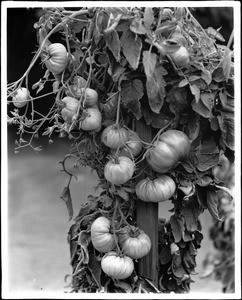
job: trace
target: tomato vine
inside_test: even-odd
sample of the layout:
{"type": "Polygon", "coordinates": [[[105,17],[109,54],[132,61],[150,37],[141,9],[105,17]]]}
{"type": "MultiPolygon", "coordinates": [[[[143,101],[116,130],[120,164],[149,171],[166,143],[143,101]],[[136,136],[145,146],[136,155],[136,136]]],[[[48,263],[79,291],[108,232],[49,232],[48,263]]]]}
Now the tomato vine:
{"type": "Polygon", "coordinates": [[[39,46],[27,70],[19,80],[8,85],[9,106],[15,103],[10,99],[16,96],[21,87],[29,91],[24,108],[13,108],[7,122],[18,125],[19,138],[16,150],[29,146],[38,151],[40,147],[33,147],[33,139],[44,129],[42,133],[50,138],[55,131],[60,138],[67,137],[72,141],[69,153],[61,163],[70,179],[61,196],[66,203],[71,220],[73,215],[70,186],[73,176],[65,167],[65,162],[70,156],[76,159],[75,168],[88,166],[99,175],[98,187],[101,191],[99,196],[89,196],[86,203],[82,205],[68,234],[73,272],[72,277],[72,292],[188,292],[192,281],[191,275],[195,273],[197,251],[203,238],[199,215],[207,208],[216,220],[220,221],[218,209],[218,190],[226,191],[225,184],[212,170],[219,165],[222,155],[226,157],[229,169],[234,160],[234,65],[233,52],[230,48],[233,33],[227,46],[222,45],[223,38],[217,29],[203,29],[188,8],[180,7],[163,8],[155,7],[138,8],[92,7],[73,11],[62,8],[43,8],[43,14],[34,26],[37,32],[39,46]],[[159,220],[158,236],[159,264],[159,287],[155,286],[148,278],[142,278],[137,271],[137,260],[125,266],[126,253],[118,236],[129,227],[131,233],[138,232],[135,207],[141,200],[146,201],[155,189],[154,185],[146,185],[145,190],[137,192],[137,178],[141,172],[148,178],[158,180],[160,173],[172,183],[172,193],[165,193],[164,189],[171,188],[166,180],[152,201],[173,201],[173,214],[169,220],[159,220]],[[116,244],[104,254],[95,248],[91,226],[101,216],[110,222],[110,232],[116,244]],[[32,68],[39,59],[46,70],[42,78],[30,88],[28,82],[32,68]],[[152,140],[144,142],[135,131],[137,119],[152,127],[152,140]],[[46,95],[54,95],[54,102],[46,115],[36,111],[35,102],[46,95]],[[118,273],[101,263],[109,256],[117,262],[120,269],[118,273]],[[52,81],[52,92],[37,96],[52,81]],[[59,38],[59,43],[51,43],[53,37],[59,38]],[[165,161],[170,160],[170,164],[164,166],[165,161]],[[180,141],[179,135],[186,139],[180,141]],[[146,165],[140,170],[141,163],[146,165]]]}

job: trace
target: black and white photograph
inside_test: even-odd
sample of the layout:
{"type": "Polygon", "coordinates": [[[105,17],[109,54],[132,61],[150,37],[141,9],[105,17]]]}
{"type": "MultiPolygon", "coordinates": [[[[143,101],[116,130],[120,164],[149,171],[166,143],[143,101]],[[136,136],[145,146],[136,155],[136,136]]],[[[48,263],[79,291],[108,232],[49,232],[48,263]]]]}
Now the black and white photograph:
{"type": "Polygon", "coordinates": [[[2,285],[1,298],[6,299],[241,299],[241,82],[240,78],[241,50],[240,1],[65,1],[61,2],[1,1],[1,237],[2,285]]]}

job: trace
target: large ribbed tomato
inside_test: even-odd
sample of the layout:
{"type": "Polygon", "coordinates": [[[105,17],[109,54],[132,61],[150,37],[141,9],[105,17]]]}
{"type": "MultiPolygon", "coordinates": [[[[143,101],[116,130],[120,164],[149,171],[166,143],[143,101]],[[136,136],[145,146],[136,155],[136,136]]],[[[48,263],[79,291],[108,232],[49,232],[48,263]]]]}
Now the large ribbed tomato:
{"type": "Polygon", "coordinates": [[[114,235],[110,233],[111,221],[102,215],[101,217],[99,217],[95,220],[94,221],[91,226],[91,240],[94,247],[94,248],[100,252],[105,253],[115,248],[116,244],[114,235]]]}
{"type": "Polygon", "coordinates": [[[128,140],[129,139],[127,130],[124,128],[120,128],[119,125],[115,124],[112,124],[105,128],[103,132],[102,131],[102,136],[101,138],[103,143],[108,147],[112,149],[123,148],[125,144],[128,140]]]}
{"type": "Polygon", "coordinates": [[[137,195],[140,200],[147,202],[163,202],[170,199],[175,192],[176,188],[176,185],[173,179],[166,175],[160,175],[159,177],[153,180],[151,180],[147,178],[142,180],[137,183],[135,190],[137,195]]]}
{"type": "Polygon", "coordinates": [[[133,161],[129,158],[124,156],[120,156],[120,157],[113,159],[110,160],[105,166],[104,171],[104,175],[107,180],[112,183],[118,185],[122,184],[126,182],[132,178],[134,171],[135,166],[134,165],[133,161]]]}
{"type": "Polygon", "coordinates": [[[130,225],[131,226],[125,226],[122,230],[118,235],[118,239],[124,254],[132,258],[133,259],[137,259],[141,258],[146,255],[147,255],[151,248],[151,241],[148,235],[142,230],[134,226],[130,225]]]}
{"type": "Polygon", "coordinates": [[[99,131],[101,128],[101,123],[102,117],[100,111],[96,108],[88,108],[82,112],[84,117],[80,122],[80,129],[84,130],[85,131],[99,131]]]}
{"type": "Polygon", "coordinates": [[[43,53],[42,58],[43,56],[43,60],[47,68],[55,75],[56,75],[62,72],[66,67],[68,63],[68,54],[66,48],[63,44],[59,43],[52,43],[47,49],[47,54],[43,53]]]}
{"type": "Polygon", "coordinates": [[[113,278],[114,279],[125,279],[129,277],[132,273],[134,269],[134,265],[133,260],[129,257],[125,255],[119,256],[116,252],[112,251],[108,253],[102,258],[101,263],[101,267],[104,273],[113,278]]]}
{"type": "Polygon", "coordinates": [[[159,173],[165,173],[171,168],[178,162],[185,158],[190,152],[191,144],[189,139],[186,134],[181,131],[177,130],[169,130],[164,133],[160,135],[159,140],[154,142],[154,144],[148,153],[146,158],[148,163],[153,170],[159,173]]]}
{"type": "Polygon", "coordinates": [[[14,95],[12,99],[12,101],[15,107],[20,108],[26,105],[28,101],[29,96],[29,92],[27,88],[23,87],[18,89],[17,90],[14,95]]]}

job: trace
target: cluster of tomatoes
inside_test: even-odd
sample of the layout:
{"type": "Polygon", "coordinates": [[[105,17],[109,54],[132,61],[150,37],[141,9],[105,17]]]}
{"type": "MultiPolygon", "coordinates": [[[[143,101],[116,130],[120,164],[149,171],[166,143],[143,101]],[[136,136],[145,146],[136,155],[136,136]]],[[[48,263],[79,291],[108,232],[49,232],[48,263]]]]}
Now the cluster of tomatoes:
{"type": "Polygon", "coordinates": [[[105,253],[101,261],[101,267],[104,272],[109,276],[115,279],[125,279],[129,277],[132,273],[134,269],[134,264],[133,259],[139,259],[146,255],[150,251],[151,247],[151,242],[149,236],[142,231],[138,228],[132,225],[126,226],[117,231],[112,233],[111,230],[112,225],[110,220],[104,216],[100,216],[94,221],[91,226],[91,240],[94,247],[97,250],[101,253],[105,253]],[[118,244],[121,249],[123,254],[120,254],[116,249],[118,244]]]}

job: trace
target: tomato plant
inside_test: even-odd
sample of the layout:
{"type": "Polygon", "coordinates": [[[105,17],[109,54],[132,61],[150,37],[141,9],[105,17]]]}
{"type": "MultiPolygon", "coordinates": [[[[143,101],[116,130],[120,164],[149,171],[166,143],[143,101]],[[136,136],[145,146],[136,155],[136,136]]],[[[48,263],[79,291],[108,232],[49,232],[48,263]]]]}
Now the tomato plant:
{"type": "Polygon", "coordinates": [[[206,208],[217,222],[221,222],[218,207],[218,195],[220,190],[233,194],[216,168],[223,164],[222,157],[232,165],[234,160],[234,52],[231,48],[233,34],[226,47],[220,43],[223,38],[217,29],[203,29],[189,9],[184,7],[129,7],[85,7],[75,10],[55,7],[43,9],[43,14],[34,25],[38,39],[38,48],[27,70],[20,79],[8,85],[9,106],[17,91],[25,86],[31,95],[31,105],[23,112],[15,107],[11,109],[7,122],[19,126],[16,152],[30,145],[36,152],[42,149],[32,143],[40,131],[52,141],[52,134],[56,133],[59,138],[67,138],[72,141],[69,153],[60,163],[70,179],[61,196],[67,207],[70,221],[74,215],[69,185],[74,175],[66,169],[65,161],[69,157],[75,158],[75,168],[88,166],[98,174],[98,196],[89,195],[87,200],[81,207],[67,235],[71,254],[72,278],[72,292],[142,292],[165,293],[170,292],[183,293],[189,291],[196,265],[196,255],[203,238],[200,215],[206,208]],[[149,211],[159,202],[168,200],[173,204],[172,215],[168,220],[159,219],[155,228],[143,228],[144,224],[137,216],[137,208],[142,207],[149,211]],[[46,115],[39,113],[36,118],[36,104],[44,95],[39,93],[52,82],[52,91],[46,94],[53,97],[53,103],[46,115]],[[28,79],[34,65],[42,61],[46,73],[30,88],[28,79]],[[146,269],[152,272],[151,281],[141,274],[137,265],[146,264],[146,269]],[[60,43],[50,43],[53,36],[60,43]]]}

